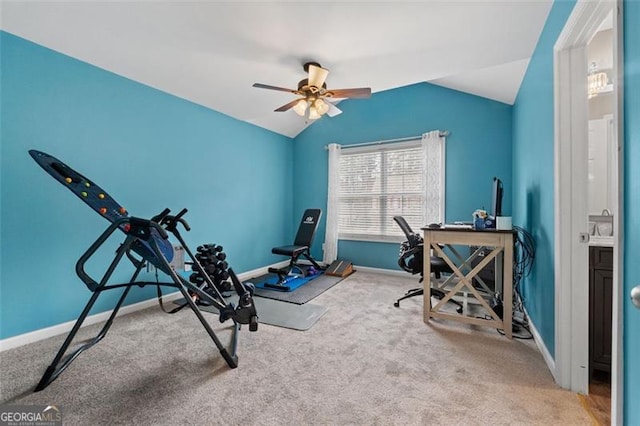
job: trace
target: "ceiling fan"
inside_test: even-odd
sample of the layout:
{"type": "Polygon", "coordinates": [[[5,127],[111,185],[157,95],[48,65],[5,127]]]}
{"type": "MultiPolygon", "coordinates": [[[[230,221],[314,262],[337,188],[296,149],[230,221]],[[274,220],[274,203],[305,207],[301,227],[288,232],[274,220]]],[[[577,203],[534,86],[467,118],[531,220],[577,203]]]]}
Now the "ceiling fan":
{"type": "Polygon", "coordinates": [[[323,68],[317,62],[308,62],[304,64],[304,71],[308,73],[308,77],[299,82],[297,90],[278,87],[254,82],[253,87],[288,92],[302,96],[276,109],[275,112],[281,112],[292,109],[300,116],[307,116],[311,121],[319,118],[326,113],[330,118],[343,112],[327,100],[330,98],[338,99],[347,98],[370,98],[372,89],[368,88],[334,89],[328,90],[325,81],[329,72],[328,70],[323,68]]]}

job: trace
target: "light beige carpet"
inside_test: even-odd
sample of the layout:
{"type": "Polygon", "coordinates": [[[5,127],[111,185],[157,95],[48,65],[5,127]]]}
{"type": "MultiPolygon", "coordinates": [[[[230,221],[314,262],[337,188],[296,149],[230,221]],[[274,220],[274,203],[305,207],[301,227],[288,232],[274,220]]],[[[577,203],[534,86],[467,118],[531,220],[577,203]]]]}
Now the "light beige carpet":
{"type": "MultiPolygon", "coordinates": [[[[168,425],[181,424],[216,425],[386,424],[409,425],[447,424],[456,425],[492,425],[525,424],[558,425],[589,424],[590,419],[573,393],[557,387],[533,341],[509,341],[494,331],[451,322],[422,323],[422,298],[406,299],[400,308],[393,308],[393,301],[416,284],[416,279],[357,272],[312,301],[330,308],[312,329],[303,332],[261,324],[257,333],[242,329],[239,345],[239,368],[229,369],[190,310],[167,316],[156,307],[118,318],[104,340],[83,354],[54,382],[41,393],[31,393],[65,336],[60,336],[0,353],[0,402],[55,405],[62,409],[65,425],[168,425]]],[[[97,326],[82,330],[84,337],[97,332],[97,326]]],[[[212,316],[212,325],[225,329],[212,316]]]]}

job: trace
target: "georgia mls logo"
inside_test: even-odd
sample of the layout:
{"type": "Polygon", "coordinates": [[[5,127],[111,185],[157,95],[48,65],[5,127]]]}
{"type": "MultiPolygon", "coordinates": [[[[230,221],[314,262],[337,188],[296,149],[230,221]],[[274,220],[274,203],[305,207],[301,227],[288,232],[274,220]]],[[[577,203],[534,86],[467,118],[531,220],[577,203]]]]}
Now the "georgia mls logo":
{"type": "Polygon", "coordinates": [[[4,406],[0,406],[0,426],[55,426],[62,425],[62,414],[59,408],[53,405],[42,406],[26,405],[8,405],[4,406]]]}

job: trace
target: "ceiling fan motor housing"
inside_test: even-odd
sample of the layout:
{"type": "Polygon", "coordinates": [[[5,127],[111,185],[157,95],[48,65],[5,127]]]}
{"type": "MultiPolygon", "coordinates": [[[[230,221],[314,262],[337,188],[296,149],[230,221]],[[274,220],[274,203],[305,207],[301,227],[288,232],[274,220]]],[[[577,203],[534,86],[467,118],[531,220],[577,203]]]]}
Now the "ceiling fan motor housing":
{"type": "Polygon", "coordinates": [[[322,89],[326,90],[327,85],[324,82],[321,88],[319,88],[315,86],[309,86],[308,79],[308,78],[301,80],[298,84],[298,91],[303,92],[306,94],[309,93],[313,94],[317,93],[322,89]]]}
{"type": "Polygon", "coordinates": [[[310,65],[313,65],[317,67],[322,68],[320,64],[316,62],[310,61],[311,62],[306,62],[303,66],[304,71],[308,73],[310,65]]]}

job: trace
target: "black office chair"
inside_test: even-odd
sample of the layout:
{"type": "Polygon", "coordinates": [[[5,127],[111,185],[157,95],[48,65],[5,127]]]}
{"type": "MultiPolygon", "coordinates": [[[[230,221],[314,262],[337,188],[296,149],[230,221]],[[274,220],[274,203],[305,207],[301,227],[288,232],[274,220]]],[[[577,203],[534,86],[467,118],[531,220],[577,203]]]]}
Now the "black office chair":
{"type": "MultiPolygon", "coordinates": [[[[412,274],[420,274],[420,278],[419,282],[423,283],[423,271],[424,247],[422,237],[414,232],[402,216],[394,216],[393,220],[397,223],[404,233],[407,239],[401,246],[398,262],[399,266],[404,270],[412,274]]],[[[442,273],[452,273],[452,269],[449,266],[442,258],[435,256],[430,256],[430,262],[431,270],[438,280],[442,273]]],[[[422,287],[411,289],[406,292],[404,296],[398,299],[394,304],[395,307],[399,307],[402,300],[424,294],[424,289],[422,287]]],[[[439,289],[431,288],[431,296],[440,299],[445,298],[445,293],[439,289]]],[[[456,312],[462,313],[462,304],[456,300],[450,299],[449,302],[457,306],[456,312]]]]}
{"type": "Polygon", "coordinates": [[[269,268],[269,272],[277,274],[279,278],[278,282],[274,284],[268,282],[264,286],[282,290],[289,290],[285,284],[286,278],[292,270],[297,269],[302,276],[306,276],[308,271],[308,266],[299,264],[298,261],[300,257],[306,258],[316,270],[324,270],[310,254],[310,248],[323,212],[319,209],[307,209],[304,213],[295,238],[294,244],[286,246],[272,248],[272,253],[290,257],[289,265],[283,268],[269,268]]]}

